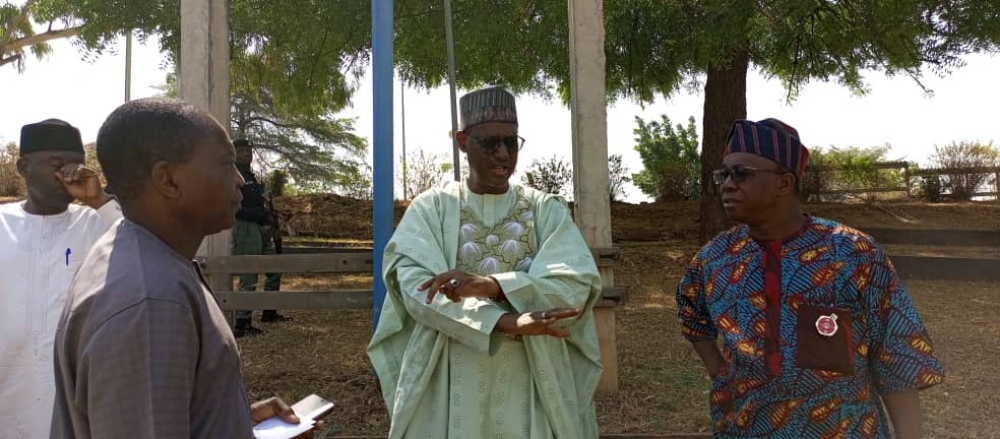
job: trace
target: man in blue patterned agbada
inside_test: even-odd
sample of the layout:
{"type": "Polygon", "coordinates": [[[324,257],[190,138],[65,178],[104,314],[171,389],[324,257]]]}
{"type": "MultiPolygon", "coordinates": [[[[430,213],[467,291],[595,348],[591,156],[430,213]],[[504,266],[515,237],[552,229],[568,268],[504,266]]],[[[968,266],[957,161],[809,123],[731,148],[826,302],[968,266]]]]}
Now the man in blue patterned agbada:
{"type": "Polygon", "coordinates": [[[470,171],[467,181],[429,190],[413,200],[385,249],[382,271],[388,293],[368,353],[380,380],[384,398],[391,417],[390,438],[511,438],[534,439],[551,438],[596,439],[598,434],[593,396],[602,370],[592,307],[600,295],[601,281],[595,263],[562,198],[509,182],[524,140],[519,137],[514,96],[501,88],[491,87],[469,93],[460,99],[461,130],[455,134],[461,150],[466,154],[470,171]]]}
{"type": "Polygon", "coordinates": [[[692,261],[675,295],[683,334],[691,342],[711,377],[710,410],[715,438],[888,439],[890,423],[897,439],[922,438],[919,391],[944,381],[943,369],[915,307],[887,256],[871,237],[837,222],[802,214],[797,185],[805,171],[809,156],[795,129],[773,118],[757,122],[736,120],[729,135],[722,166],[714,173],[728,217],[741,225],[721,233],[702,248],[692,261]],[[719,351],[716,339],[723,338],[723,351],[719,351]]]}

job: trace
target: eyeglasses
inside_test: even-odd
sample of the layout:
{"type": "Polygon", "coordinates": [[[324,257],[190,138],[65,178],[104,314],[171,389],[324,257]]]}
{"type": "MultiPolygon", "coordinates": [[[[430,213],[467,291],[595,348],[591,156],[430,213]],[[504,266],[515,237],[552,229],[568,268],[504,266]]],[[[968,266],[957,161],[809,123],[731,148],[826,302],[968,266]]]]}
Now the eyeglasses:
{"type": "Polygon", "coordinates": [[[788,172],[788,171],[777,169],[766,170],[742,165],[736,165],[729,169],[721,169],[713,171],[713,180],[718,185],[723,185],[730,177],[735,184],[744,183],[748,178],[757,173],[771,173],[780,175],[788,172]]]}
{"type": "Polygon", "coordinates": [[[501,144],[505,146],[508,153],[513,153],[519,151],[523,146],[525,142],[524,138],[515,135],[515,136],[500,137],[498,136],[482,138],[475,138],[470,136],[470,138],[480,149],[484,153],[488,155],[494,155],[499,148],[501,144]]]}

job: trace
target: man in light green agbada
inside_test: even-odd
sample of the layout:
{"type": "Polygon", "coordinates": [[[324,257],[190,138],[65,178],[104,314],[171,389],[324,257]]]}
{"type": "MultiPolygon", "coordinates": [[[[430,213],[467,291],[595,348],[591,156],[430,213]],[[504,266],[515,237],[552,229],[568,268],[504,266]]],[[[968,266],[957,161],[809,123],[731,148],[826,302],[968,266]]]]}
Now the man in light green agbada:
{"type": "Polygon", "coordinates": [[[466,154],[470,170],[467,181],[427,191],[414,199],[385,249],[383,273],[388,293],[368,353],[381,382],[383,395],[391,417],[390,438],[548,438],[585,439],[598,437],[593,396],[602,370],[592,307],[600,295],[601,281],[594,261],[562,198],[509,182],[523,141],[518,135],[514,96],[496,87],[471,92],[460,99],[462,131],[456,133],[460,148],[466,154]]]}

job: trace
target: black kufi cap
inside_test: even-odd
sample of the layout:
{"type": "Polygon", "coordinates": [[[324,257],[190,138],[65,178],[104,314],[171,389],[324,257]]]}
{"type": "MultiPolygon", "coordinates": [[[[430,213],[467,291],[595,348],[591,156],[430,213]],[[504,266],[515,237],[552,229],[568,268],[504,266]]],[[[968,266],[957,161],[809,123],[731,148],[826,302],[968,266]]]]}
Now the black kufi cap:
{"type": "Polygon", "coordinates": [[[79,130],[68,123],[58,119],[49,119],[44,121],[23,126],[21,130],[19,153],[23,155],[43,151],[63,151],[85,153],[79,130]]]}

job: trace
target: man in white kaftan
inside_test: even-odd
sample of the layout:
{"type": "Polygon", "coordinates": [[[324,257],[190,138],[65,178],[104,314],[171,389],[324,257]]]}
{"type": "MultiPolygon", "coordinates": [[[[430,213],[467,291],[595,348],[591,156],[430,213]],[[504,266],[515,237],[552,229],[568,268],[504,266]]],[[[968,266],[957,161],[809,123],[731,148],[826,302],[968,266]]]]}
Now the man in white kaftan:
{"type": "Polygon", "coordinates": [[[15,439],[49,438],[54,395],[53,342],[55,331],[73,276],[92,246],[122,215],[120,205],[101,190],[99,180],[94,172],[84,167],[84,151],[79,133],[74,127],[56,119],[22,127],[18,171],[25,178],[28,194],[26,201],[0,205],[0,298],[4,299],[0,313],[0,429],[0,437],[15,439]],[[75,198],[86,206],[70,204],[75,198]]]}
{"type": "Polygon", "coordinates": [[[467,182],[427,191],[414,199],[386,248],[383,272],[388,292],[368,354],[378,374],[391,419],[390,438],[554,438],[583,439],[598,437],[593,396],[602,370],[592,307],[600,295],[601,280],[590,252],[560,197],[509,183],[523,139],[518,138],[513,96],[499,88],[488,88],[468,94],[461,99],[463,131],[458,133],[459,146],[467,155],[471,172],[467,182]]]}

